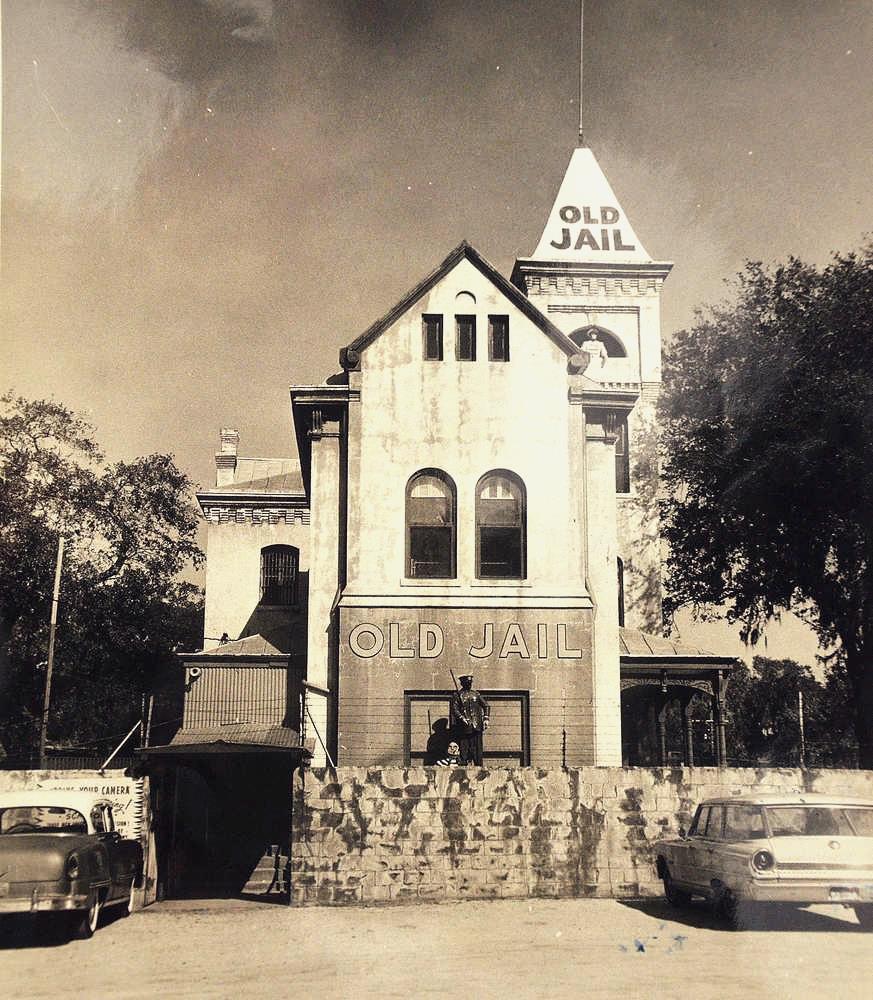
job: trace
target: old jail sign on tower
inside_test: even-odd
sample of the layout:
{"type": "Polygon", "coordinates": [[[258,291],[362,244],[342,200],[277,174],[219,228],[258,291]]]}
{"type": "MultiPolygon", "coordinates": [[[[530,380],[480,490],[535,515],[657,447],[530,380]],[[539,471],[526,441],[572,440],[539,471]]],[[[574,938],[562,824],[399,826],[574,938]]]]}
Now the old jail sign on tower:
{"type": "Polygon", "coordinates": [[[576,250],[587,248],[598,250],[634,251],[636,247],[632,243],[626,245],[623,241],[621,228],[608,229],[604,226],[599,229],[599,237],[588,227],[615,223],[621,219],[621,212],[613,206],[599,206],[599,216],[592,215],[592,208],[583,205],[581,209],[574,205],[565,205],[559,211],[559,217],[568,225],[562,228],[560,242],[551,239],[550,245],[558,250],[566,250],[572,248],[576,250]],[[571,228],[581,221],[585,224],[578,231],[574,241],[571,228]],[[612,238],[612,246],[610,242],[610,231],[612,238]]]}
{"type": "Polygon", "coordinates": [[[578,262],[643,263],[650,260],[593,154],[589,148],[577,148],[574,152],[533,259],[574,261],[578,262]]]}

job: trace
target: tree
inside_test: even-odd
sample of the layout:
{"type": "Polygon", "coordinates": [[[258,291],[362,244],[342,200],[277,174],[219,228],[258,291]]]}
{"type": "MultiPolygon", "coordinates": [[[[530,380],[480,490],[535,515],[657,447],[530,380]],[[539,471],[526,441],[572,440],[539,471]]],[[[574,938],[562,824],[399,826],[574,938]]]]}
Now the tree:
{"type": "Polygon", "coordinates": [[[808,667],[787,659],[779,660],[756,656],[750,668],[742,664],[732,673],[728,688],[726,704],[730,727],[729,749],[732,762],[744,766],[766,765],[798,767],[802,750],[799,693],[803,694],[803,712],[805,743],[805,761],[808,766],[852,766],[856,751],[846,732],[853,727],[850,703],[819,682],[808,667]]]}
{"type": "Polygon", "coordinates": [[[199,589],[177,577],[185,567],[203,560],[196,539],[198,521],[189,480],[166,454],[107,464],[94,440],[90,425],[54,401],[30,401],[7,393],[0,401],[0,738],[10,756],[28,754],[35,746],[42,704],[49,615],[58,535],[66,538],[49,734],[51,739],[92,745],[122,734],[139,715],[141,694],[153,673],[170,663],[176,643],[195,643],[200,604],[199,589]]]}
{"type": "Polygon", "coordinates": [[[733,301],[698,314],[693,328],[677,334],[666,362],[662,408],[665,448],[663,518],[669,550],[667,611],[690,604],[700,613],[721,604],[729,620],[741,622],[746,638],[755,641],[769,619],[788,609],[813,625],[823,646],[837,644],[852,693],[861,766],[873,767],[873,354],[873,245],[859,252],[836,257],[821,271],[793,258],[773,271],[751,262],[739,276],[733,301]]]}

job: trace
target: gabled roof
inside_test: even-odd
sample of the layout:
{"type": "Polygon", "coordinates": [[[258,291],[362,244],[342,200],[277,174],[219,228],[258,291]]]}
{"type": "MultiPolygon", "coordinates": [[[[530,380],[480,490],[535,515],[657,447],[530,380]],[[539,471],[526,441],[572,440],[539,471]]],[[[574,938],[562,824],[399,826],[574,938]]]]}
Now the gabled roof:
{"type": "Polygon", "coordinates": [[[357,367],[359,354],[383,332],[427,293],[462,260],[466,259],[559,347],[569,357],[576,353],[578,349],[575,344],[532,304],[527,297],[477,252],[467,241],[463,241],[427,276],[407,293],[392,309],[368,328],[340,352],[340,363],[347,369],[357,367]]]}

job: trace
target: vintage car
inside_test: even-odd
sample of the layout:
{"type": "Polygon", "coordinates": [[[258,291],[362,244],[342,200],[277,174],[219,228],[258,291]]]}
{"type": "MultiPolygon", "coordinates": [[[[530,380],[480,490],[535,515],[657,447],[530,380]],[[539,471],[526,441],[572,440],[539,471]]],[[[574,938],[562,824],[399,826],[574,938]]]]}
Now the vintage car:
{"type": "Polygon", "coordinates": [[[69,931],[79,937],[91,937],[97,925],[103,906],[125,906],[129,912],[135,887],[140,884],[143,868],[142,848],[137,841],[125,839],[116,831],[111,803],[87,793],[40,790],[0,793],[0,914],[33,913],[54,915],[54,922],[66,921],[69,931]]]}
{"type": "Polygon", "coordinates": [[[697,895],[713,901],[717,911],[735,923],[754,912],[755,903],[781,903],[801,906],[819,903],[838,903],[853,907],[858,920],[865,929],[873,929],[873,800],[809,794],[790,795],[750,795],[707,800],[698,807],[687,835],[680,827],[680,836],[655,843],[658,875],[663,881],[667,902],[678,907],[697,895]]]}

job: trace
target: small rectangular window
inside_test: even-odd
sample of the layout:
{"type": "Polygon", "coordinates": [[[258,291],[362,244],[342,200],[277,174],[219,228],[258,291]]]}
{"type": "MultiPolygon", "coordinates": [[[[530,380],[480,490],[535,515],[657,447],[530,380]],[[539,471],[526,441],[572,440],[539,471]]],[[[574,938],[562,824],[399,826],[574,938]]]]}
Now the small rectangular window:
{"type": "Polygon", "coordinates": [[[618,607],[618,623],[620,627],[625,627],[625,601],[624,578],[624,564],[622,559],[618,557],[617,562],[618,607]]]}
{"type": "Polygon", "coordinates": [[[615,452],[615,487],[617,493],[630,493],[629,435],[627,419],[625,418],[619,421],[616,429],[615,452]]]}
{"type": "Polygon", "coordinates": [[[460,361],[476,361],[476,317],[472,315],[456,315],[457,332],[456,347],[456,358],[460,361]]]}
{"type": "Polygon", "coordinates": [[[510,361],[509,348],[509,316],[489,316],[489,361],[496,362],[506,362],[510,361]]]}
{"type": "Polygon", "coordinates": [[[443,361],[443,315],[424,315],[422,320],[423,326],[423,360],[443,361]]]}

